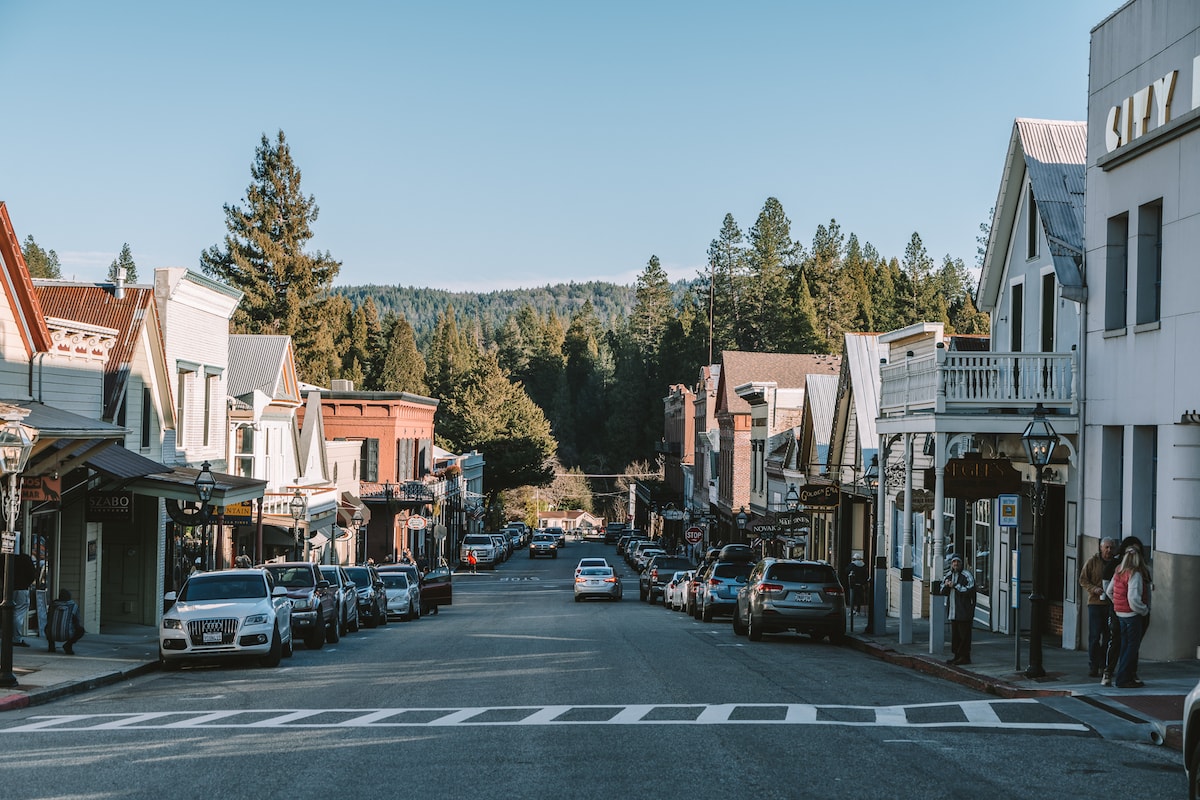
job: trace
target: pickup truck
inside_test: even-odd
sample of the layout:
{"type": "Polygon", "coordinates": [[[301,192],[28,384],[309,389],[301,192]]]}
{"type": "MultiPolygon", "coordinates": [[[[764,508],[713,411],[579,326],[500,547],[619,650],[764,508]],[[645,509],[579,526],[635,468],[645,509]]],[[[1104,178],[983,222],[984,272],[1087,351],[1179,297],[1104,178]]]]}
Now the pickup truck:
{"type": "Polygon", "coordinates": [[[461,566],[466,566],[468,552],[474,552],[478,568],[486,567],[494,569],[501,558],[491,534],[481,533],[479,534],[468,534],[463,538],[460,549],[459,560],[461,566]]]}

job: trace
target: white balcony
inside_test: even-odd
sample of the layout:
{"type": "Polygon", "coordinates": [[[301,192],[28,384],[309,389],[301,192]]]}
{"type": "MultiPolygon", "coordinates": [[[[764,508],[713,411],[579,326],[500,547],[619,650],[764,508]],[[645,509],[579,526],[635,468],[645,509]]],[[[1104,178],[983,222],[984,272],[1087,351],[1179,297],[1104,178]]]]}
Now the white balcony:
{"type": "Polygon", "coordinates": [[[940,347],[934,355],[904,359],[899,363],[882,365],[880,413],[883,417],[901,416],[911,412],[958,413],[981,413],[992,409],[1027,408],[1039,403],[1048,409],[1058,408],[1076,414],[1078,367],[1075,353],[1024,353],[948,352],[940,347]]]}

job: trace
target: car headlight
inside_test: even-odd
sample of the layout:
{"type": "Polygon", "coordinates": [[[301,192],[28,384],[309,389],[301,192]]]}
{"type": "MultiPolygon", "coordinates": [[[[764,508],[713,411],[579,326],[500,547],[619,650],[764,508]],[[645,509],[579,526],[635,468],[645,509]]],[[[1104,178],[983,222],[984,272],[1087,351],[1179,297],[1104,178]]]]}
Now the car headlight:
{"type": "Polygon", "coordinates": [[[311,597],[300,599],[293,599],[292,604],[293,609],[302,611],[307,610],[313,607],[313,601],[311,597]]]}
{"type": "Polygon", "coordinates": [[[163,629],[183,630],[183,624],[181,620],[173,618],[163,618],[163,629]]]}
{"type": "Polygon", "coordinates": [[[265,613],[248,616],[245,621],[245,625],[254,625],[269,624],[269,615],[265,613]]]}

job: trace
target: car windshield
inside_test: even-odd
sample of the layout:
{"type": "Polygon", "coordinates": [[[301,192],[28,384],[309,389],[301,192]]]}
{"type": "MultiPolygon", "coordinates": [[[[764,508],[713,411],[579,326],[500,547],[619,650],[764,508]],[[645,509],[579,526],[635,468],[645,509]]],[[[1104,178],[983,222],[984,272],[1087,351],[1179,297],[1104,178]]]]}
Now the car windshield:
{"type": "Polygon", "coordinates": [[[260,577],[250,575],[234,577],[230,576],[209,575],[190,578],[177,598],[182,602],[195,602],[247,598],[263,598],[267,596],[266,582],[260,577]]]}
{"type": "Polygon", "coordinates": [[[582,576],[596,577],[603,576],[609,576],[613,574],[611,568],[591,567],[589,568],[584,568],[581,572],[582,576]]]}
{"type": "Polygon", "coordinates": [[[364,567],[348,567],[346,570],[349,576],[356,586],[364,588],[369,586],[371,582],[369,570],[364,567]]]}
{"type": "Polygon", "coordinates": [[[534,541],[541,542],[553,542],[556,537],[546,534],[539,534],[534,537],[534,541]]]}
{"type": "Polygon", "coordinates": [[[754,566],[748,562],[742,562],[740,563],[719,563],[715,565],[712,571],[712,577],[730,580],[745,581],[748,577],[754,566]]]}
{"type": "Polygon", "coordinates": [[[399,572],[393,573],[381,573],[381,577],[386,587],[393,589],[405,589],[409,586],[407,575],[399,572]]]}
{"type": "Polygon", "coordinates": [[[315,585],[311,567],[267,567],[268,571],[272,574],[277,584],[289,588],[298,588],[311,587],[315,585]]]}
{"type": "Polygon", "coordinates": [[[786,564],[774,564],[768,571],[765,579],[784,582],[801,583],[833,582],[834,578],[831,568],[818,565],[786,564]]]}
{"type": "Polygon", "coordinates": [[[470,534],[465,536],[462,543],[465,545],[480,545],[491,546],[493,542],[490,536],[481,534],[470,534]]]}

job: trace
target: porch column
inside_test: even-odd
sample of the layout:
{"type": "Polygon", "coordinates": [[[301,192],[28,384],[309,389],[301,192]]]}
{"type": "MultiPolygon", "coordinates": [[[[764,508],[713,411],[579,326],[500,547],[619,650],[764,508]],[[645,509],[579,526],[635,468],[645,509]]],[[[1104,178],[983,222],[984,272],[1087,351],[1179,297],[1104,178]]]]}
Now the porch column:
{"type": "Polygon", "coordinates": [[[913,541],[912,518],[912,492],[913,434],[904,433],[904,457],[905,477],[902,531],[901,566],[899,609],[900,625],[899,644],[911,644],[913,640],[913,630],[912,607],[913,603],[912,588],[913,573],[912,554],[913,541]]]}
{"type": "Polygon", "coordinates": [[[872,631],[877,637],[886,633],[887,607],[887,555],[885,529],[887,481],[888,448],[885,444],[885,437],[880,435],[878,457],[878,483],[875,501],[875,514],[876,536],[874,552],[874,563],[872,631]]]}
{"type": "MultiPolygon", "coordinates": [[[[944,533],[944,474],[946,461],[947,437],[946,433],[936,433],[934,437],[935,443],[934,465],[935,481],[932,556],[929,579],[931,593],[936,589],[940,592],[943,569],[945,544],[944,533]]],[[[930,606],[930,636],[929,653],[936,656],[943,654],[945,640],[945,629],[946,611],[945,598],[938,594],[931,597],[930,606]]]]}

